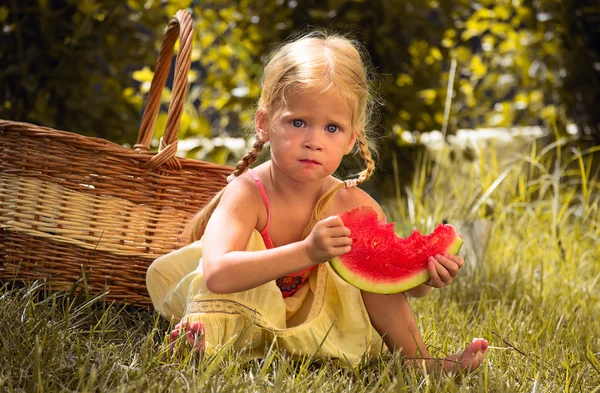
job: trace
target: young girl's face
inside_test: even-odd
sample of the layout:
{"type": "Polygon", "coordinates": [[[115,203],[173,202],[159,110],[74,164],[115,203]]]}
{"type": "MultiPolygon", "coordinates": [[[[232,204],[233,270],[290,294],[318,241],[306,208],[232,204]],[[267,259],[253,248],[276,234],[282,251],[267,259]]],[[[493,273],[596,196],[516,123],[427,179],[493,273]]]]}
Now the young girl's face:
{"type": "Polygon", "coordinates": [[[356,139],[356,134],[352,127],[352,110],[346,99],[334,90],[330,90],[324,93],[308,92],[299,92],[291,94],[287,97],[287,104],[276,110],[269,122],[264,113],[257,113],[257,131],[263,141],[270,141],[273,164],[292,178],[302,182],[318,180],[331,175],[338,167],[344,155],[351,151],[356,139]]]}

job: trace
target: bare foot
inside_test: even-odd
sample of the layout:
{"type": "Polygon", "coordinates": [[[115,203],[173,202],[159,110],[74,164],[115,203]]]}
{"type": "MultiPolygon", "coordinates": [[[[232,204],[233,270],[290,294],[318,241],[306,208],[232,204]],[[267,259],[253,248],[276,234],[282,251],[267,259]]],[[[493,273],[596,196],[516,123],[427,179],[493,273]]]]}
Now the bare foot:
{"type": "Polygon", "coordinates": [[[205,344],[204,335],[205,329],[202,323],[197,321],[195,321],[190,323],[186,322],[178,323],[175,327],[171,332],[169,341],[172,345],[176,342],[179,337],[180,333],[185,334],[187,342],[189,346],[193,350],[197,352],[201,352],[205,348],[205,344]]]}
{"type": "Polygon", "coordinates": [[[447,372],[452,373],[470,372],[478,368],[481,364],[483,362],[484,354],[488,348],[488,344],[487,340],[479,338],[475,338],[462,353],[452,354],[444,359],[448,361],[443,362],[443,367],[447,372]]]}

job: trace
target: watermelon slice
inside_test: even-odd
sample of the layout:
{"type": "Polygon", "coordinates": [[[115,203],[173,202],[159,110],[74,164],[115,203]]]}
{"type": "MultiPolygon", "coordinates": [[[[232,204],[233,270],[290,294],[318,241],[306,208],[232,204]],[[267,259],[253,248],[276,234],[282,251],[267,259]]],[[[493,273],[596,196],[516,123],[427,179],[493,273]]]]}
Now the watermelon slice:
{"type": "Polygon", "coordinates": [[[426,236],[422,235],[416,230],[407,238],[399,238],[394,231],[394,224],[378,220],[376,211],[370,207],[359,207],[339,215],[345,226],[350,229],[353,242],[351,252],[332,259],[329,263],[339,276],[349,283],[360,289],[370,292],[384,294],[391,294],[405,291],[417,286],[429,280],[430,276],[427,267],[429,257],[438,254],[448,253],[454,255],[459,251],[463,242],[453,226],[448,224],[441,224],[430,234],[426,236]]]}

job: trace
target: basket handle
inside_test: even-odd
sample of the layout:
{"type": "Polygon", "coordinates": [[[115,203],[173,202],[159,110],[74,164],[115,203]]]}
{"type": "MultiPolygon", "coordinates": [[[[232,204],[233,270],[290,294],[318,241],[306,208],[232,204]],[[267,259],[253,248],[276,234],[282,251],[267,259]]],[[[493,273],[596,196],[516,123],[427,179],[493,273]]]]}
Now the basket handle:
{"type": "Polygon", "coordinates": [[[160,108],[162,92],[171,67],[171,61],[175,44],[180,37],[180,46],[176,61],[172,94],[168,112],[168,117],[164,136],[160,139],[159,150],[158,154],[152,156],[142,167],[152,169],[167,164],[170,169],[181,169],[181,165],[175,156],[177,149],[177,136],[180,126],[180,121],[183,110],[184,102],[188,84],[187,79],[191,64],[191,57],[193,34],[193,25],[191,16],[187,10],[179,10],[169,23],[159,52],[156,70],[153,76],[147,102],[142,119],[137,142],[134,147],[137,152],[149,151],[156,119],[160,108]]]}

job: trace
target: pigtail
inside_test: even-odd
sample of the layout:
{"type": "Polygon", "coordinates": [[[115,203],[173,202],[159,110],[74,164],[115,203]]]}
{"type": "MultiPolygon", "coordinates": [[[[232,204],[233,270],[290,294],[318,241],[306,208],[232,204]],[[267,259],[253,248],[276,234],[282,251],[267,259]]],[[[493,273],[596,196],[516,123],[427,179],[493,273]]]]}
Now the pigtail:
{"type": "MultiPolygon", "coordinates": [[[[202,238],[209,220],[220,201],[220,200],[225,190],[225,186],[222,190],[217,193],[213,199],[204,206],[190,221],[183,230],[180,240],[184,244],[191,243],[202,238]]],[[[255,162],[264,146],[264,142],[257,137],[252,149],[237,163],[233,172],[228,178],[228,182],[244,173],[251,164],[255,162]]]]}
{"type": "Polygon", "coordinates": [[[366,137],[363,131],[358,134],[357,140],[358,146],[361,156],[364,160],[366,165],[366,169],[360,172],[357,180],[357,184],[361,184],[365,182],[370,178],[373,173],[375,169],[375,163],[372,157],[371,151],[366,137]]]}
{"type": "Polygon", "coordinates": [[[234,178],[239,176],[245,172],[250,165],[256,161],[258,157],[264,146],[264,142],[257,136],[254,144],[252,149],[245,154],[242,158],[237,164],[233,172],[228,179],[229,182],[234,178]]]}

